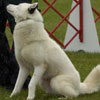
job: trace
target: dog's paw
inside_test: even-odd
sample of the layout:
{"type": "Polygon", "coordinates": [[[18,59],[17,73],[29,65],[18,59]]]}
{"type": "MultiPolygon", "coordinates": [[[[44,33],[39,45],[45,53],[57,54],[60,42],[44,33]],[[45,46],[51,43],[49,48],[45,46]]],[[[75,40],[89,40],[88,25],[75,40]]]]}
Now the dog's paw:
{"type": "Polygon", "coordinates": [[[16,93],[11,93],[10,98],[14,96],[15,94],[16,93]]]}
{"type": "Polygon", "coordinates": [[[10,98],[13,97],[13,93],[12,95],[11,93],[10,98]]]}
{"type": "Polygon", "coordinates": [[[67,99],[67,97],[66,97],[62,97],[57,99],[62,100],[67,99]]]}
{"type": "Polygon", "coordinates": [[[33,99],[29,98],[31,99],[27,98],[27,100],[35,100],[33,99]]]}
{"type": "Polygon", "coordinates": [[[35,96],[33,94],[30,98],[28,95],[27,100],[34,100],[35,96]]]}
{"type": "Polygon", "coordinates": [[[59,100],[63,100],[69,98],[67,96],[63,96],[58,98],[59,100]]]}
{"type": "Polygon", "coordinates": [[[12,92],[10,96],[10,98],[16,95],[18,93],[16,92],[12,92]]]}

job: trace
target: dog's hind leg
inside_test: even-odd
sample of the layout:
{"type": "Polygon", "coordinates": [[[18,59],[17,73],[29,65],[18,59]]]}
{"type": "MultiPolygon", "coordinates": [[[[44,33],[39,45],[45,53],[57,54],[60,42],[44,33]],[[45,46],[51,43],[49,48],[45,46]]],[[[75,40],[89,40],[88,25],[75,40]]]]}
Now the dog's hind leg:
{"type": "Polygon", "coordinates": [[[33,100],[35,96],[35,92],[36,86],[39,82],[41,79],[43,75],[46,70],[46,66],[48,65],[45,64],[43,64],[39,66],[35,66],[34,71],[34,73],[31,80],[29,84],[29,88],[27,100],[33,100]]]}
{"type": "Polygon", "coordinates": [[[14,96],[15,95],[21,91],[19,90],[21,90],[24,83],[26,79],[29,74],[29,70],[25,67],[20,67],[18,77],[13,91],[10,97],[14,96]]]}
{"type": "Polygon", "coordinates": [[[42,79],[39,83],[40,88],[44,90],[46,93],[55,94],[50,85],[51,78],[47,78],[49,79],[42,79]]]}
{"type": "Polygon", "coordinates": [[[58,94],[66,97],[66,98],[69,97],[77,97],[79,94],[79,86],[77,82],[75,81],[76,82],[72,82],[74,81],[72,77],[65,75],[61,75],[57,76],[51,79],[51,83],[50,84],[52,89],[58,94]]]}

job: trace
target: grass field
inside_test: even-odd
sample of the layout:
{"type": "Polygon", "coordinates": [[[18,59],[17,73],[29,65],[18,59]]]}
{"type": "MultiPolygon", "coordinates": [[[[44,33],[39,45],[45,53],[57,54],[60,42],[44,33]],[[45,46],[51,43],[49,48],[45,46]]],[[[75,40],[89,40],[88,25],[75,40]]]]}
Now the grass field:
{"type": "MultiPolygon", "coordinates": [[[[83,81],[88,74],[92,69],[95,66],[100,63],[100,54],[98,53],[96,53],[92,54],[94,53],[77,52],[66,52],[73,63],[78,71],[80,72],[81,80],[83,81]]],[[[53,28],[61,19],[57,14],[53,13],[54,12],[50,9],[48,13],[45,16],[44,14],[44,19],[45,27],[49,29],[50,30],[54,29],[53,28]]],[[[25,100],[27,96],[27,90],[22,90],[22,92],[14,97],[13,98],[9,98],[9,96],[11,92],[12,91],[8,91],[4,88],[0,87],[0,100],[25,100]]],[[[63,15],[64,15],[70,10],[71,6],[72,0],[58,0],[56,1],[58,2],[53,5],[59,10],[60,10],[63,15]]],[[[53,95],[47,94],[38,87],[36,92],[36,96],[35,100],[59,100],[59,97],[53,95]]],[[[100,100],[100,91],[98,92],[93,94],[87,95],[80,95],[79,97],[70,99],[61,99],[64,100],[100,100]]],[[[59,38],[62,42],[64,39],[64,37],[66,32],[67,26],[66,22],[64,22],[59,29],[55,32],[55,37],[56,35],[58,39],[59,38]]],[[[100,0],[91,0],[92,6],[98,10],[100,13],[100,0]]],[[[7,27],[7,31],[6,31],[10,46],[11,46],[12,42],[12,36],[9,31],[10,31],[7,27]]],[[[46,7],[47,5],[41,0],[39,0],[39,8],[41,8],[42,12],[46,7]]],[[[100,22],[99,20],[96,24],[96,26],[98,34],[99,39],[100,41],[100,22]]],[[[47,0],[51,2],[53,0],[47,0]]],[[[94,13],[94,17],[96,18],[96,16],[94,13]]]]}

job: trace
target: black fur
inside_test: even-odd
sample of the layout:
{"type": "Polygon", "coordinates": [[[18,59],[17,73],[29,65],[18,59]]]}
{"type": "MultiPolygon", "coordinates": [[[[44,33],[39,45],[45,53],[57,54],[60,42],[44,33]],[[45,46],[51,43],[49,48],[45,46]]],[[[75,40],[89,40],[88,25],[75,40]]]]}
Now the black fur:
{"type": "Polygon", "coordinates": [[[36,7],[30,7],[28,10],[29,13],[32,14],[33,14],[36,9],[38,8],[38,4],[36,7]]]}

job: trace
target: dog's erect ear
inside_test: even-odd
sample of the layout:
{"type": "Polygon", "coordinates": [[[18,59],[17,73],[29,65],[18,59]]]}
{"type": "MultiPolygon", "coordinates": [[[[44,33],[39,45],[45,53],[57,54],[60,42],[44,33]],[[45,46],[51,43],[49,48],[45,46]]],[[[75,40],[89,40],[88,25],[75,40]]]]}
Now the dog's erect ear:
{"type": "Polygon", "coordinates": [[[28,12],[31,14],[33,14],[36,8],[37,10],[38,6],[38,3],[34,3],[28,8],[28,12]]]}

